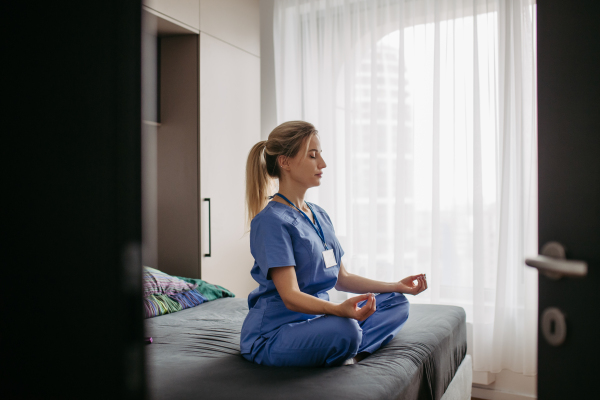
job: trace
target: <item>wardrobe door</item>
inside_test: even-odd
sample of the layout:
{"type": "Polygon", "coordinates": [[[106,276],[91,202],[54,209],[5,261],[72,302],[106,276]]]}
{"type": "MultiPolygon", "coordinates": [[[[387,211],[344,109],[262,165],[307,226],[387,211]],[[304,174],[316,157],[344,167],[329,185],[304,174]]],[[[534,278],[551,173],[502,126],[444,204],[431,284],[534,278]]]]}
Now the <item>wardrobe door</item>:
{"type": "Polygon", "coordinates": [[[212,283],[221,285],[232,291],[239,297],[245,297],[257,286],[250,273],[253,262],[249,247],[249,236],[245,228],[245,168],[248,152],[253,145],[260,140],[260,60],[258,56],[200,31],[200,84],[201,188],[201,199],[210,198],[210,231],[208,227],[208,201],[203,201],[202,223],[202,255],[201,259],[202,279],[212,283]]]}

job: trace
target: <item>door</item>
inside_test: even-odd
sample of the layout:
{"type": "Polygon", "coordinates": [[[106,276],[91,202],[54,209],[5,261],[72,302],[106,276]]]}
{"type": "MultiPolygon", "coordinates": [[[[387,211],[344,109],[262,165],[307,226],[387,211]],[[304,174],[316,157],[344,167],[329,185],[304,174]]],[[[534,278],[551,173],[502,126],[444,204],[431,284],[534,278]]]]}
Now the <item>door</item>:
{"type": "MultiPolygon", "coordinates": [[[[600,97],[598,56],[600,52],[597,20],[600,13],[597,1],[569,2],[562,0],[545,0],[537,3],[538,81],[539,221],[539,249],[552,240],[566,246],[566,259],[581,260],[587,262],[587,274],[583,277],[574,277],[555,280],[539,274],[539,320],[549,308],[556,308],[563,315],[566,323],[566,335],[563,343],[550,344],[540,326],[538,340],[538,399],[583,399],[598,394],[597,383],[600,371],[600,143],[600,97]]],[[[558,320],[551,320],[549,339],[561,328],[558,320]]]]}
{"type": "Polygon", "coordinates": [[[260,58],[201,31],[200,38],[200,75],[201,199],[210,199],[210,224],[208,202],[203,200],[204,208],[202,215],[202,239],[201,278],[211,283],[223,286],[232,291],[240,298],[245,298],[257,285],[250,275],[253,259],[250,253],[249,235],[245,226],[245,169],[247,157],[251,147],[260,140],[260,58]]]}
{"type": "Polygon", "coordinates": [[[141,232],[141,78],[141,1],[109,0],[105,1],[39,2],[4,2],[2,10],[5,39],[2,50],[4,79],[2,94],[6,101],[2,121],[5,170],[3,229],[6,233],[2,251],[2,295],[5,300],[0,331],[0,358],[2,366],[0,398],[8,399],[146,399],[144,367],[144,334],[140,252],[141,232]]]}

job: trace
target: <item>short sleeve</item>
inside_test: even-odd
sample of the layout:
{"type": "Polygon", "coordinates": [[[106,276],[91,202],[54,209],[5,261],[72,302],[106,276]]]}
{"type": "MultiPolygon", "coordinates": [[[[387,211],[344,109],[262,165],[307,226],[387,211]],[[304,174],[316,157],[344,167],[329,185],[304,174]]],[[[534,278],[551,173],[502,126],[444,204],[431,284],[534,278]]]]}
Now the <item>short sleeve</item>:
{"type": "Polygon", "coordinates": [[[275,215],[268,215],[256,221],[253,221],[251,225],[251,252],[263,275],[270,280],[269,270],[270,268],[286,266],[296,266],[291,236],[285,226],[285,222],[275,215]]]}

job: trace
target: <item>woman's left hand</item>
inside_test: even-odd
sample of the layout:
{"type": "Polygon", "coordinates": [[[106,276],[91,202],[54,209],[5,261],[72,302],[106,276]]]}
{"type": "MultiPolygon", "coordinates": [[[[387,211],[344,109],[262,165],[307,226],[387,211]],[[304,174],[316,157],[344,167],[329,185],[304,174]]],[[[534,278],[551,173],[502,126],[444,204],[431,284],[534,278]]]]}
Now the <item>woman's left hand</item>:
{"type": "Polygon", "coordinates": [[[409,276],[405,278],[397,283],[397,292],[407,294],[416,295],[427,289],[428,287],[425,274],[415,275],[409,276]]]}

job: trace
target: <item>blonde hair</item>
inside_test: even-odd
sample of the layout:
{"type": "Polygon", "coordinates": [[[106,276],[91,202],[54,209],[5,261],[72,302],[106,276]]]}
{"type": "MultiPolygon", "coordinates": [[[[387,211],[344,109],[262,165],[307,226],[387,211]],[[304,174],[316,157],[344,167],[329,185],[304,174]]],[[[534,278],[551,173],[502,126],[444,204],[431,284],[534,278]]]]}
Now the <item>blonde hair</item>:
{"type": "MultiPolygon", "coordinates": [[[[268,140],[259,142],[253,146],[248,155],[246,170],[246,207],[248,229],[253,218],[262,211],[269,201],[268,196],[274,193],[274,179],[279,179],[281,171],[277,160],[280,155],[287,157],[295,157],[305,140],[319,133],[312,124],[304,121],[288,121],[277,126],[269,135],[268,140]]],[[[305,142],[308,150],[309,141],[305,142]]]]}

